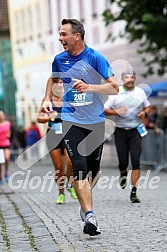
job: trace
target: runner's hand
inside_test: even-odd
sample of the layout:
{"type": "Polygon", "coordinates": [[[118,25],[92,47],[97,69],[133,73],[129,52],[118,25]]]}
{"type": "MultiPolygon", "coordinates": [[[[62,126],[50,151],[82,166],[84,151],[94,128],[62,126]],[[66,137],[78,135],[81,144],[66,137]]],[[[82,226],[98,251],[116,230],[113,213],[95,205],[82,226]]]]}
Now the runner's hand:
{"type": "Polygon", "coordinates": [[[79,92],[86,92],[88,90],[89,86],[89,85],[81,80],[77,79],[73,79],[71,80],[75,83],[72,85],[72,88],[74,88],[79,92]]]}
{"type": "Polygon", "coordinates": [[[48,113],[52,112],[53,110],[51,101],[47,100],[43,100],[41,107],[41,112],[48,113]]]}

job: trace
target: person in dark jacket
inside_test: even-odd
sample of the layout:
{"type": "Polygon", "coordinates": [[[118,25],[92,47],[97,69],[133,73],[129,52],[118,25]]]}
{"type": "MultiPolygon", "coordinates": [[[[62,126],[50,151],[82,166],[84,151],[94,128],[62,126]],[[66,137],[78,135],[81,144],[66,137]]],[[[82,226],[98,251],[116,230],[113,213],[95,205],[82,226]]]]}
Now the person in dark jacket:
{"type": "Polygon", "coordinates": [[[156,121],[156,132],[159,133],[161,129],[162,131],[163,129],[164,133],[167,133],[167,100],[165,103],[164,101],[163,108],[164,106],[162,113],[161,112],[156,121]]]}

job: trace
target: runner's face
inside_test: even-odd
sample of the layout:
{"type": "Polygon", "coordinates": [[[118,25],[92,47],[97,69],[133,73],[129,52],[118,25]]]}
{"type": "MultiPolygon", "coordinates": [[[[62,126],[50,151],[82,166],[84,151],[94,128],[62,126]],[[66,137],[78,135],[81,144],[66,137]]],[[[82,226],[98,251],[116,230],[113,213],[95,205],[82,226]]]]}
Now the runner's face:
{"type": "Polygon", "coordinates": [[[124,85],[128,88],[132,88],[134,85],[136,78],[134,75],[130,74],[127,74],[122,77],[122,78],[124,85]]]}
{"type": "Polygon", "coordinates": [[[76,37],[77,39],[77,34],[72,34],[71,29],[71,24],[65,24],[60,27],[59,36],[59,40],[61,43],[64,49],[64,51],[66,51],[70,53],[75,49],[75,44],[77,40],[76,37]]]}

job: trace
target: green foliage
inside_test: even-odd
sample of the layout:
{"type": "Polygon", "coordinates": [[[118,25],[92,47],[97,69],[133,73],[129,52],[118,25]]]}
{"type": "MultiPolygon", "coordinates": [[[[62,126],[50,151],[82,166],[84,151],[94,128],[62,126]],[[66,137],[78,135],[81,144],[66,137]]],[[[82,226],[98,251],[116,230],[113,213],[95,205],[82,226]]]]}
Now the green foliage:
{"type": "Polygon", "coordinates": [[[140,43],[140,50],[138,50],[138,53],[144,54],[143,61],[146,66],[147,66],[147,70],[144,76],[150,75],[155,72],[159,75],[164,75],[167,70],[167,0],[144,0],[140,1],[136,0],[108,0],[112,3],[116,3],[120,8],[119,13],[112,13],[112,4],[111,6],[111,10],[105,10],[103,13],[104,20],[106,25],[109,25],[110,23],[122,20],[126,21],[126,24],[123,36],[126,36],[130,42],[139,41],[140,43]],[[158,62],[158,68],[154,69],[154,64],[158,62]],[[152,57],[147,58],[148,54],[152,57]]]}

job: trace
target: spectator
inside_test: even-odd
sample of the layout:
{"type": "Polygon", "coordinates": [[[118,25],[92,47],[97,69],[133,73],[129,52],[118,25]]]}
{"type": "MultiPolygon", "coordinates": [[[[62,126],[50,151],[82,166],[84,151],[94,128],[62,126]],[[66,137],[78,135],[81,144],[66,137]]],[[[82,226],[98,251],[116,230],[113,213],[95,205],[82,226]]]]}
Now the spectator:
{"type": "Polygon", "coordinates": [[[167,100],[165,103],[164,101],[163,108],[164,106],[162,113],[157,117],[156,124],[156,132],[159,133],[161,129],[165,132],[163,133],[167,133],[167,100]]]}
{"type": "MultiPolygon", "coordinates": [[[[3,111],[0,111],[0,150],[1,148],[4,152],[5,164],[4,162],[5,170],[5,179],[7,183],[9,179],[8,170],[9,164],[11,152],[10,148],[11,142],[10,143],[11,127],[11,123],[9,121],[5,120],[5,115],[3,111]]],[[[0,164],[0,185],[4,184],[3,183],[2,174],[2,164],[0,164]]]]}
{"type": "Polygon", "coordinates": [[[16,130],[16,135],[17,143],[18,147],[19,147],[24,150],[26,147],[25,133],[26,133],[25,129],[21,126],[16,130]]]}
{"type": "MultiPolygon", "coordinates": [[[[21,126],[17,128],[15,135],[17,145],[18,151],[18,153],[24,152],[26,148],[26,141],[25,136],[26,132],[24,128],[22,127],[24,126],[21,126]]],[[[26,159],[26,155],[25,153],[23,154],[24,160],[26,159]]]]}
{"type": "Polygon", "coordinates": [[[156,121],[158,116],[157,108],[154,104],[153,106],[150,106],[150,110],[149,111],[146,115],[144,122],[146,129],[155,129],[156,125],[156,121]]]}
{"type": "MultiPolygon", "coordinates": [[[[25,135],[26,141],[26,143],[27,147],[31,147],[33,145],[41,139],[41,134],[39,129],[36,123],[34,122],[32,122],[30,126],[27,130],[25,135]]],[[[34,159],[36,155],[38,158],[39,156],[39,154],[38,145],[32,148],[31,149],[31,158],[34,159]]]]}

